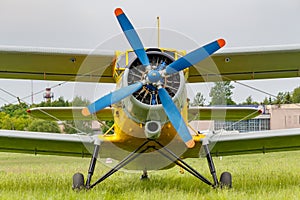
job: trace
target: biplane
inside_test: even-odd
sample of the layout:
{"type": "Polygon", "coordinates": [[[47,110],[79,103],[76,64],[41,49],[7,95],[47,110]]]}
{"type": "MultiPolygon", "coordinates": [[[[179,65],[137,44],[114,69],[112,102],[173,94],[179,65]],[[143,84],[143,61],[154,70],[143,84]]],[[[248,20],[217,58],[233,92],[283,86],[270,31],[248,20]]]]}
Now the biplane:
{"type": "Polygon", "coordinates": [[[242,49],[225,49],[221,52],[216,52],[225,45],[225,39],[218,39],[188,53],[172,49],[145,47],[132,24],[121,8],[116,8],[115,14],[120,26],[132,49],[122,53],[108,54],[95,53],[91,55],[89,50],[63,49],[24,47],[0,47],[0,78],[7,78],[86,82],[109,83],[116,83],[116,90],[98,99],[86,107],[71,107],[57,108],[53,107],[33,108],[27,111],[31,116],[43,119],[56,120],[96,120],[101,121],[114,120],[113,134],[89,134],[85,133],[71,134],[62,134],[19,131],[0,130],[0,151],[26,153],[86,157],[91,155],[91,160],[86,181],[82,173],[75,173],[73,177],[73,189],[91,189],[122,168],[143,171],[142,179],[149,178],[146,171],[168,169],[177,165],[205,183],[215,188],[221,186],[231,187],[232,179],[230,172],[223,172],[218,179],[213,159],[213,155],[220,156],[267,152],[300,150],[300,129],[272,130],[268,131],[241,133],[221,133],[213,131],[206,133],[189,128],[188,122],[192,120],[236,120],[253,118],[261,114],[261,109],[250,107],[190,107],[188,101],[186,87],[186,83],[194,83],[223,81],[299,77],[300,71],[300,46],[246,48],[242,49]],[[200,152],[205,155],[212,177],[212,181],[202,175],[186,162],[184,158],[199,158],[200,152]],[[99,179],[92,182],[95,166],[98,158],[107,158],[106,161],[115,165],[99,179]]]}

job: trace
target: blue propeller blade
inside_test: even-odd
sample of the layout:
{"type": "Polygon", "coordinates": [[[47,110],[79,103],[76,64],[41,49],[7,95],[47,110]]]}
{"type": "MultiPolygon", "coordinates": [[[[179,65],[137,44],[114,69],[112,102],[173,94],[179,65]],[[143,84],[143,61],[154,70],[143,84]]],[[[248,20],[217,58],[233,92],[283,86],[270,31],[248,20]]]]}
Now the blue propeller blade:
{"type": "Polygon", "coordinates": [[[161,88],[157,90],[164,109],[170,121],[180,136],[187,146],[188,148],[192,148],[195,144],[193,139],[189,132],[187,127],[181,115],[173,101],[169,95],[165,88],[161,88]]]}
{"type": "Polygon", "coordinates": [[[128,41],[139,59],[141,63],[145,66],[146,66],[150,65],[149,60],[146,53],[144,49],[144,47],[138,35],[133,26],[127,17],[124,13],[121,8],[117,8],[116,10],[115,8],[115,14],[122,29],[128,41]]]}
{"type": "Polygon", "coordinates": [[[208,57],[216,51],[225,45],[225,41],[222,39],[220,39],[215,41],[197,49],[180,58],[172,63],[166,67],[166,73],[168,74],[172,74],[178,72],[195,64],[203,60],[208,57]]]}
{"type": "Polygon", "coordinates": [[[135,83],[126,87],[120,88],[120,89],[106,95],[99,99],[82,110],[82,114],[85,116],[95,113],[100,110],[104,109],[106,107],[116,103],[127,97],[137,91],[142,88],[143,84],[144,83],[138,82],[135,83]]]}

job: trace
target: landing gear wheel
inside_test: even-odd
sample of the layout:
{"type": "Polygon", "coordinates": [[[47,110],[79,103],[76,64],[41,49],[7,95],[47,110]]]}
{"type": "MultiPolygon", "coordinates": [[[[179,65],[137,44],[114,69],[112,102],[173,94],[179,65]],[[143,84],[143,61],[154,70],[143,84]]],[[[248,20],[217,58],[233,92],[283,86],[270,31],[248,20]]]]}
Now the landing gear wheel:
{"type": "Polygon", "coordinates": [[[73,182],[72,189],[75,190],[79,191],[83,189],[84,187],[84,177],[82,173],[75,173],[73,176],[73,182]]]}
{"type": "Polygon", "coordinates": [[[146,181],[150,179],[148,178],[150,177],[142,175],[140,178],[140,180],[144,181],[145,179],[146,181]]]}
{"type": "Polygon", "coordinates": [[[221,189],[228,188],[228,189],[232,188],[232,175],[228,172],[223,172],[220,177],[220,185],[221,189]]]}
{"type": "Polygon", "coordinates": [[[148,174],[146,170],[143,170],[143,174],[141,175],[140,180],[149,180],[148,174]]]}

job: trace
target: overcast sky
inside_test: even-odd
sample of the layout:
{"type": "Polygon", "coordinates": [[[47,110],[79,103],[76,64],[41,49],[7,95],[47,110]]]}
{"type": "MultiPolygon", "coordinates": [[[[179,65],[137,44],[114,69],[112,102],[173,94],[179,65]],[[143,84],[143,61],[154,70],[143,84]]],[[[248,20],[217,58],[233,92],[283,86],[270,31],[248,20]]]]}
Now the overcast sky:
{"type": "MultiPolygon", "coordinates": [[[[0,45],[52,47],[73,48],[85,48],[92,49],[115,35],[120,34],[121,30],[114,16],[114,9],[121,6],[136,28],[156,27],[156,17],[160,16],[162,29],[174,30],[191,39],[199,46],[221,37],[226,39],[227,43],[225,48],[238,47],[261,46],[300,44],[300,28],[299,24],[300,14],[300,1],[296,0],[277,1],[271,0],[253,0],[249,1],[229,0],[192,1],[150,0],[105,1],[93,0],[86,1],[68,0],[29,0],[25,1],[13,0],[0,0],[0,45]]],[[[2,80],[0,82],[0,105],[17,100],[12,96],[24,97],[30,95],[32,90],[32,82],[34,93],[56,85],[61,82],[48,82],[24,80],[2,80]]],[[[280,91],[291,91],[296,87],[300,87],[300,78],[293,79],[244,81],[242,82],[275,95],[280,91]]],[[[235,88],[233,99],[238,102],[242,101],[251,94],[254,100],[261,101],[267,95],[244,87],[238,84],[234,84],[235,88]]],[[[53,89],[56,97],[63,96],[69,100],[73,98],[73,83],[66,83],[53,89]]],[[[208,95],[207,85],[194,87],[203,90],[204,95],[208,95]]],[[[42,101],[42,94],[34,95],[34,102],[42,101]]],[[[174,46],[168,46],[178,48],[179,41],[173,41],[174,46]]],[[[108,86],[104,92],[112,90],[113,86],[108,86]]],[[[151,38],[141,38],[146,43],[151,38]]],[[[191,49],[181,44],[180,48],[191,49]]],[[[26,102],[31,103],[31,98],[26,98],[26,102]]],[[[165,41],[170,38],[160,38],[165,41]]]]}

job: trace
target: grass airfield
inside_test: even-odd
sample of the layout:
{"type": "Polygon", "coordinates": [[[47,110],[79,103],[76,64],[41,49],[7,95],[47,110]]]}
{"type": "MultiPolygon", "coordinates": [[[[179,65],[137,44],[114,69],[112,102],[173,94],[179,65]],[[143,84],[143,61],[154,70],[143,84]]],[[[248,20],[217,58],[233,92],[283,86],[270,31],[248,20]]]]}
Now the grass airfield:
{"type": "MultiPolygon", "coordinates": [[[[72,182],[72,177],[75,172],[82,172],[86,176],[90,159],[53,156],[0,153],[0,199],[131,199],[181,199],[272,199],[300,199],[300,151],[296,152],[287,152],[249,155],[223,157],[222,159],[214,158],[218,176],[224,171],[228,171],[232,173],[233,177],[233,189],[229,190],[213,189],[208,186],[188,173],[180,174],[179,167],[175,167],[169,170],[149,172],[150,181],[139,181],[140,173],[134,173],[118,172],[89,191],[74,192],[71,188],[72,182]]],[[[211,178],[205,158],[200,159],[187,159],[186,161],[211,180],[211,178]]],[[[94,181],[109,169],[103,166],[98,161],[93,179],[94,181]]]]}

